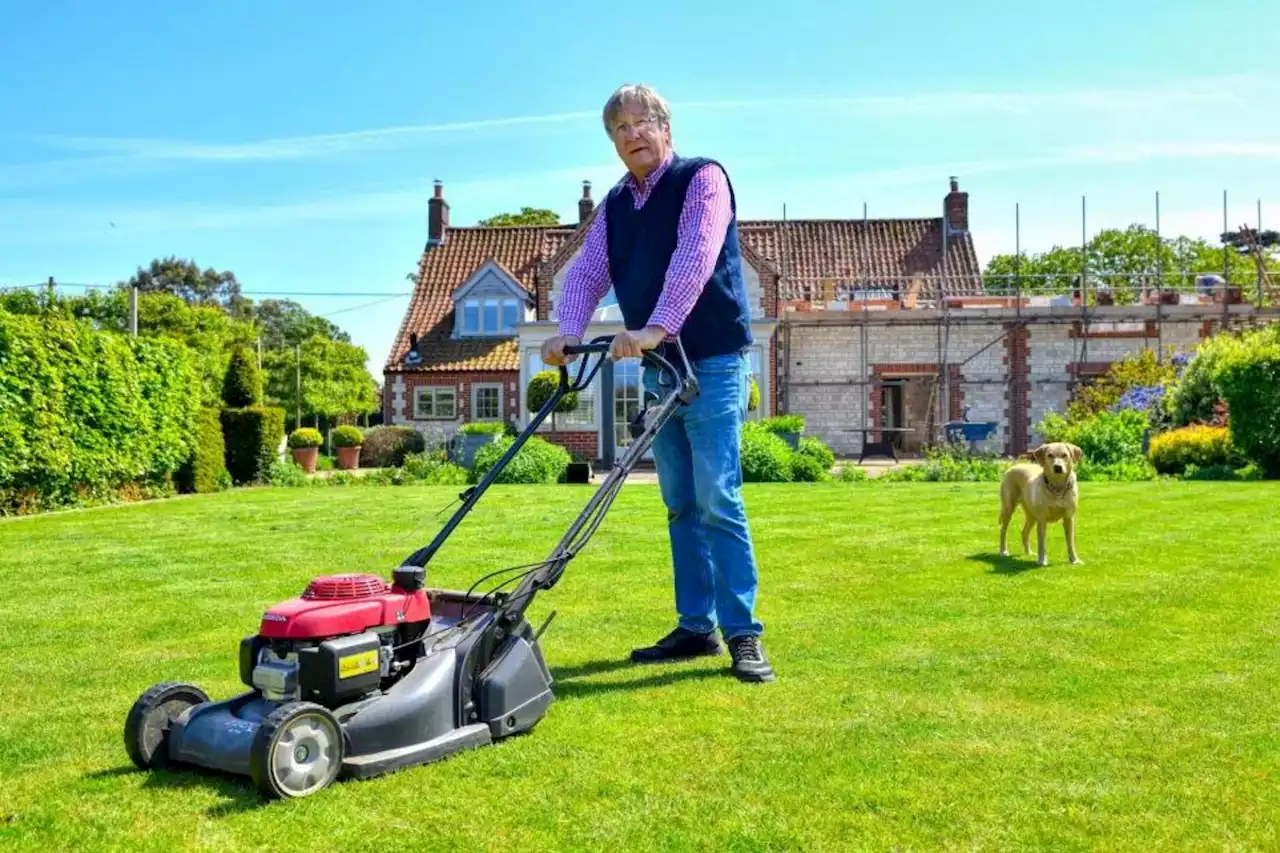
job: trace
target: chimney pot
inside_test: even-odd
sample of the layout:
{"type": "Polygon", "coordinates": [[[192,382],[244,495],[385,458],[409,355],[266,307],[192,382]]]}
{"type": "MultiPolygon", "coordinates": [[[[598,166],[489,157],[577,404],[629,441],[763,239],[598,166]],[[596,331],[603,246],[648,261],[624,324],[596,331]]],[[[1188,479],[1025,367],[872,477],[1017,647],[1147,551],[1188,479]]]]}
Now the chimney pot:
{"type": "Polygon", "coordinates": [[[944,218],[948,230],[952,232],[962,232],[968,230],[968,193],[959,191],[957,178],[953,176],[950,179],[950,191],[944,201],[944,218]]]}
{"type": "Polygon", "coordinates": [[[583,180],[583,194],[578,203],[579,215],[579,224],[585,222],[592,212],[595,206],[591,196],[591,181],[583,180]]]}
{"type": "Polygon", "coordinates": [[[444,243],[449,221],[449,204],[443,199],[442,183],[438,178],[434,182],[434,191],[433,196],[428,202],[428,247],[444,243]]]}

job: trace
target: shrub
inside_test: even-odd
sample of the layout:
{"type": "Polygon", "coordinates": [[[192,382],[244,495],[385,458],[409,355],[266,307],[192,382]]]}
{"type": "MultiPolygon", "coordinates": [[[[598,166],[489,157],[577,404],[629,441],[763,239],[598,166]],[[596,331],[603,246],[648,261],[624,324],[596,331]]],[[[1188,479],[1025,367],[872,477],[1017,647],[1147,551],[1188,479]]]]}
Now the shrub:
{"type": "Polygon", "coordinates": [[[175,475],[175,484],[180,491],[186,493],[209,493],[219,491],[230,485],[231,481],[225,462],[225,447],[219,409],[206,407],[200,410],[196,420],[195,439],[192,454],[175,475]]]}
{"type": "Polygon", "coordinates": [[[0,310],[0,512],[25,512],[135,497],[171,494],[175,473],[191,459],[198,431],[199,381],[189,350],[177,341],[98,331],[87,322],[50,316],[18,316],[0,310]]]}
{"type": "Polygon", "coordinates": [[[356,447],[362,445],[364,437],[361,431],[358,427],[351,425],[342,425],[333,430],[331,434],[331,440],[334,447],[356,447]]]}
{"type": "Polygon", "coordinates": [[[1262,469],[1253,463],[1238,467],[1222,464],[1202,466],[1191,463],[1186,466],[1183,476],[1185,480],[1247,481],[1259,480],[1264,479],[1262,469]]]}
{"type": "Polygon", "coordinates": [[[743,482],[789,482],[792,477],[792,457],[794,453],[786,442],[757,422],[749,422],[743,425],[740,453],[743,482]]]}
{"type": "Polygon", "coordinates": [[[1221,465],[1229,468],[1237,455],[1232,445],[1229,430],[1225,427],[1202,425],[1192,425],[1157,434],[1151,441],[1148,457],[1155,469],[1162,474],[1182,474],[1189,465],[1200,467],[1221,465]]]}
{"type": "Polygon", "coordinates": [[[288,439],[288,447],[295,449],[318,448],[323,442],[323,437],[319,430],[308,427],[306,428],[299,428],[290,433],[288,439]]]}
{"type": "Polygon", "coordinates": [[[1009,461],[970,455],[962,448],[944,446],[936,448],[929,448],[926,452],[926,459],[923,463],[903,466],[886,471],[876,479],[890,482],[998,482],[1009,465],[1009,461]]]}
{"type": "Polygon", "coordinates": [[[423,435],[413,428],[401,426],[384,426],[371,429],[364,434],[364,443],[361,454],[361,467],[402,467],[407,455],[424,452],[426,443],[423,435]]]}
{"type": "MultiPolygon", "coordinates": [[[[496,483],[558,483],[565,477],[571,457],[566,449],[537,436],[530,436],[511,460],[495,479],[496,483]]],[[[493,443],[487,443],[476,452],[469,475],[470,483],[477,483],[489,472],[502,456],[515,442],[504,435],[493,443]]]]}
{"type": "Polygon", "coordinates": [[[284,409],[272,407],[251,407],[235,409],[225,409],[220,413],[226,450],[226,467],[236,485],[267,481],[272,464],[278,459],[277,451],[284,436],[284,409]]]}
{"type": "Polygon", "coordinates": [[[799,442],[796,453],[814,458],[824,471],[829,471],[835,462],[835,455],[827,445],[816,437],[802,437],[799,442]]]}
{"type": "Polygon", "coordinates": [[[790,414],[786,415],[780,415],[762,419],[758,423],[765,428],[774,433],[803,433],[806,426],[805,418],[798,414],[790,414]]]}
{"type": "Polygon", "coordinates": [[[822,482],[830,479],[829,472],[814,457],[796,452],[792,452],[790,460],[790,479],[794,482],[822,482]]]}
{"type": "Polygon", "coordinates": [[[1141,450],[1144,436],[1149,427],[1148,416],[1132,409],[1121,409],[1115,412],[1103,411],[1073,423],[1057,413],[1048,413],[1035,428],[1045,443],[1066,442],[1079,446],[1083,452],[1084,459],[1096,465],[1105,466],[1121,462],[1146,461],[1141,450]]]}
{"type": "Polygon", "coordinates": [[[408,455],[402,469],[395,469],[403,472],[404,480],[439,485],[462,485],[468,482],[469,475],[467,469],[448,461],[444,461],[436,454],[421,453],[408,455]]]}
{"type": "Polygon", "coordinates": [[[1280,477],[1280,341],[1263,335],[1253,335],[1223,353],[1214,375],[1214,385],[1218,388],[1230,411],[1229,427],[1232,443],[1251,461],[1257,463],[1268,478],[1280,477]]]}
{"type": "MultiPolygon", "coordinates": [[[[526,404],[531,412],[538,412],[553,397],[559,386],[560,381],[559,372],[549,370],[536,373],[531,379],[526,391],[526,404]]],[[[552,411],[552,423],[556,413],[566,413],[571,412],[577,407],[578,399],[578,392],[567,392],[552,411]]]]}
{"type": "Polygon", "coordinates": [[[758,410],[761,402],[761,395],[758,383],[755,378],[752,378],[749,391],[748,406],[748,411],[754,411],[758,410]]]}
{"type": "Polygon", "coordinates": [[[1174,380],[1176,375],[1176,368],[1171,362],[1159,363],[1155,352],[1147,348],[1112,365],[1105,374],[1093,382],[1078,388],[1074,400],[1068,405],[1068,418],[1075,423],[1115,407],[1125,393],[1136,388],[1162,386],[1174,380]]]}
{"type": "Polygon", "coordinates": [[[303,487],[312,482],[300,466],[291,461],[282,459],[275,459],[268,467],[263,481],[273,486],[280,487],[303,487]]]}
{"type": "Polygon", "coordinates": [[[840,471],[838,476],[839,482],[861,482],[869,480],[869,476],[865,470],[855,465],[846,465],[840,471]]]}
{"type": "Polygon", "coordinates": [[[483,422],[476,422],[464,424],[457,430],[458,434],[473,435],[498,435],[507,433],[507,424],[497,421],[487,421],[483,422]]]}
{"type": "Polygon", "coordinates": [[[249,408],[258,406],[262,404],[263,383],[261,374],[254,355],[247,346],[237,346],[233,352],[224,379],[222,395],[224,404],[229,408],[249,408]]]}

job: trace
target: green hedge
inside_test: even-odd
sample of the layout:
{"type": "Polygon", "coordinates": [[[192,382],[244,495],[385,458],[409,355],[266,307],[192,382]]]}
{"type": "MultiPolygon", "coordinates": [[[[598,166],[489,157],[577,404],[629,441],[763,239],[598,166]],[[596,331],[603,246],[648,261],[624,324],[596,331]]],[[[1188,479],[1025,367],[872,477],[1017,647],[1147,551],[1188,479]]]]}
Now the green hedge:
{"type": "Polygon", "coordinates": [[[188,349],[176,341],[97,331],[87,322],[50,316],[15,315],[0,309],[0,513],[27,512],[117,499],[172,493],[174,473],[190,458],[200,397],[199,380],[188,349]]]}
{"type": "MultiPolygon", "coordinates": [[[[529,437],[517,453],[495,479],[494,483],[556,483],[564,480],[572,457],[566,449],[535,435],[529,437]]],[[[492,443],[487,443],[476,451],[469,477],[471,483],[478,483],[499,460],[514,442],[510,437],[502,436],[492,443]]]]}
{"type": "Polygon", "coordinates": [[[231,479],[225,463],[225,446],[219,409],[206,407],[199,410],[195,432],[195,440],[192,454],[175,475],[175,482],[180,492],[187,493],[208,493],[221,490],[231,485],[231,479]]]}
{"type": "Polygon", "coordinates": [[[1251,461],[1257,464],[1268,478],[1280,478],[1280,342],[1260,339],[1251,340],[1250,345],[1224,354],[1214,374],[1215,384],[1227,404],[1232,444],[1251,461]]]}
{"type": "Polygon", "coordinates": [[[407,455],[425,452],[425,440],[422,434],[411,427],[397,426],[378,426],[364,433],[360,463],[361,467],[373,468],[398,467],[404,466],[407,455]]]}
{"type": "Polygon", "coordinates": [[[272,407],[249,407],[221,410],[221,421],[226,450],[226,466],[235,484],[247,484],[268,481],[272,464],[278,459],[277,451],[285,434],[283,409],[272,407]]]}

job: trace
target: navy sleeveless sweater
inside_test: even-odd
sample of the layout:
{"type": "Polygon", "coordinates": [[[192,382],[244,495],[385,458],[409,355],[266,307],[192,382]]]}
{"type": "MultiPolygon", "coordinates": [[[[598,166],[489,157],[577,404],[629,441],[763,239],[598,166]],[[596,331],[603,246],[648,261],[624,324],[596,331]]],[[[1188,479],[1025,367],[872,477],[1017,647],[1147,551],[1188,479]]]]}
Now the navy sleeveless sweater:
{"type": "MultiPolygon", "coordinates": [[[[633,194],[625,181],[611,189],[605,201],[609,268],[617,299],[627,330],[644,329],[656,305],[664,285],[665,275],[677,243],[678,222],[690,182],[700,168],[715,161],[709,159],[674,157],[643,206],[635,210],[633,194]]],[[[712,274],[678,334],[690,360],[744,351],[753,341],[750,326],[750,311],[741,267],[742,263],[733,192],[730,185],[732,212],[725,239],[712,274]]],[[[676,348],[663,344],[657,351],[675,365],[680,364],[676,348]]]]}

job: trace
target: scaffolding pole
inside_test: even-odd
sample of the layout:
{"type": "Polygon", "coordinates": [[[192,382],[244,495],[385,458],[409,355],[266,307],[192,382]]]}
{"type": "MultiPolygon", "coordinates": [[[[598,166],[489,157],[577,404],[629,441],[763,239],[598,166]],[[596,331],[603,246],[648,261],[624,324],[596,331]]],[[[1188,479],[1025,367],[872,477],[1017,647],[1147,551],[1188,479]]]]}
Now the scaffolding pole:
{"type": "Polygon", "coordinates": [[[1157,268],[1157,307],[1156,317],[1158,346],[1157,355],[1158,364],[1163,364],[1163,275],[1162,257],[1163,245],[1161,234],[1161,223],[1160,194],[1158,190],[1155,194],[1155,230],[1157,242],[1157,254],[1156,258],[1157,268]]]}

